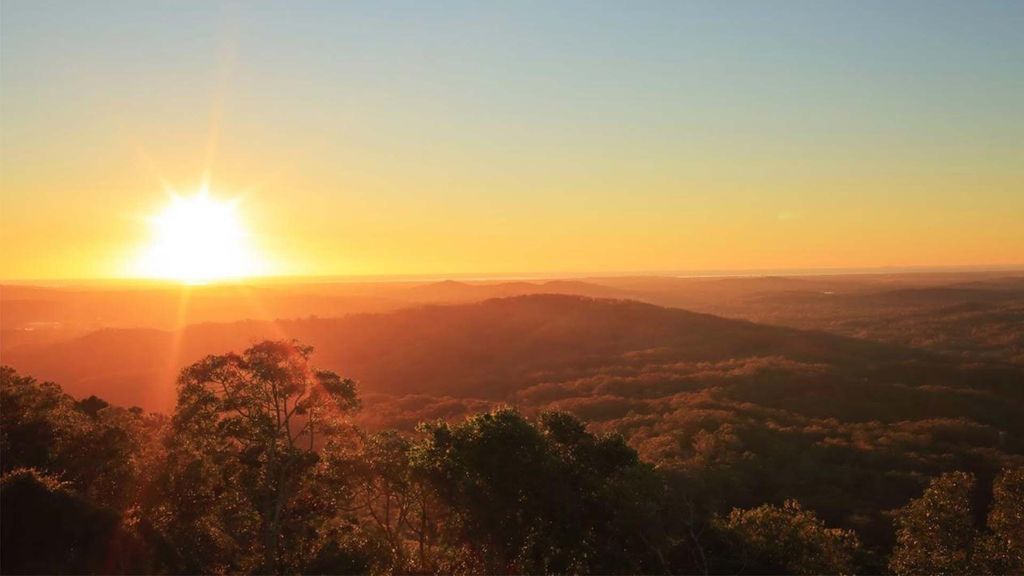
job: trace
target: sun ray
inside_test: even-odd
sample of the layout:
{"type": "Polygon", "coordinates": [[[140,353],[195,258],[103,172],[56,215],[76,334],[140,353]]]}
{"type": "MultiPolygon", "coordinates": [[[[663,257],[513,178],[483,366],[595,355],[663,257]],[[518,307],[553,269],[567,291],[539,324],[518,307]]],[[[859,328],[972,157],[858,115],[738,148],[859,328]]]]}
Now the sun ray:
{"type": "Polygon", "coordinates": [[[268,323],[274,339],[287,340],[291,338],[281,325],[278,320],[264,305],[258,294],[255,293],[252,287],[244,284],[240,284],[235,287],[252,311],[254,311],[253,317],[265,319],[268,323]]]}
{"type": "Polygon", "coordinates": [[[174,325],[171,338],[171,344],[167,363],[163,376],[160,381],[161,405],[169,399],[173,402],[175,394],[175,382],[182,363],[181,352],[187,322],[189,302],[192,291],[192,286],[184,285],[180,289],[174,325]]]}

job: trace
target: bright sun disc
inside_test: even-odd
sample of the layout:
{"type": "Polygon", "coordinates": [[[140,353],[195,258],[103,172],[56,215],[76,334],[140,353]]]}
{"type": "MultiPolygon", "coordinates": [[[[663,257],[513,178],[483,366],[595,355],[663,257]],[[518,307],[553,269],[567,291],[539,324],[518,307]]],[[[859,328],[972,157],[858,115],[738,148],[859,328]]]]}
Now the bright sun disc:
{"type": "Polygon", "coordinates": [[[237,201],[224,201],[211,197],[205,188],[192,197],[173,196],[170,204],[161,212],[150,219],[153,241],[143,252],[137,264],[137,272],[144,277],[176,280],[192,284],[200,284],[219,280],[241,278],[259,273],[258,262],[248,244],[247,234],[237,212],[237,201]]]}

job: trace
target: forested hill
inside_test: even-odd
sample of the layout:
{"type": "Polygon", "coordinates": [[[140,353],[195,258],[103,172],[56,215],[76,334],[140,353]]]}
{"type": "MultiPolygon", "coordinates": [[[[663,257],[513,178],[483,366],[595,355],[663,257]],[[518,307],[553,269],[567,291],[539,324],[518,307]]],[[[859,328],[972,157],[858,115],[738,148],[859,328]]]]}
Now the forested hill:
{"type": "MultiPolygon", "coordinates": [[[[507,400],[533,386],[623,371],[645,371],[656,367],[661,388],[695,389],[692,374],[694,363],[706,363],[704,380],[713,379],[715,363],[771,359],[798,378],[793,382],[819,381],[823,387],[812,391],[799,384],[799,393],[836,401],[808,407],[816,413],[855,418],[889,419],[905,417],[895,409],[867,412],[864,404],[886,403],[879,386],[902,399],[921,386],[966,391],[983,400],[995,392],[1016,399],[1021,371],[999,364],[961,366],[958,361],[908,348],[795,329],[767,326],[629,301],[599,300],[575,296],[533,295],[451,306],[428,306],[380,314],[358,314],[340,318],[193,325],[179,333],[142,329],[105,329],[68,341],[7,350],[4,361],[21,371],[62,383],[72,395],[99,395],[116,403],[166,411],[173,406],[173,379],[179,368],[212,352],[242,348],[260,338],[295,338],[315,346],[320,364],[357,379],[365,393],[420,394],[507,400]]],[[[621,390],[622,396],[650,396],[650,376],[634,390],[621,390]]],[[[911,402],[905,408],[920,411],[921,405],[911,402]]]]}
{"type": "MultiPolygon", "coordinates": [[[[365,431],[394,429],[417,439],[416,424],[446,420],[479,440],[476,428],[492,422],[478,414],[510,404],[529,419],[566,411],[582,419],[597,437],[621,434],[631,449],[682,488],[691,508],[672,508],[671,517],[722,518],[734,508],[757,510],[735,522],[774,523],[777,515],[807,520],[802,508],[756,508],[796,500],[828,525],[855,531],[868,554],[856,563],[869,573],[883,570],[899,535],[889,513],[920,496],[933,479],[958,470],[973,476],[944,476],[945,489],[964,499],[993,493],[1000,471],[1024,466],[1024,371],[1014,363],[986,362],[818,332],[771,326],[628,301],[549,295],[534,295],[447,306],[429,306],[388,313],[353,315],[341,318],[195,325],[179,333],[150,330],[108,329],[53,345],[13,348],[3,359],[23,373],[59,383],[77,398],[94,394],[121,406],[139,405],[170,414],[176,401],[173,381],[181,368],[208,355],[243,350],[260,338],[295,339],[312,346],[315,365],[357,380],[356,390],[362,405],[354,420],[365,431]]],[[[782,572],[818,571],[822,568],[788,566],[782,572]]],[[[87,398],[76,411],[105,404],[87,398]]],[[[494,476],[532,477],[532,472],[498,473],[494,476]]],[[[473,445],[466,448],[484,456],[494,450],[473,445]]],[[[911,540],[924,528],[904,532],[911,540]]],[[[720,558],[734,557],[727,545],[720,558]]],[[[986,510],[983,496],[975,509],[986,510]]],[[[510,426],[522,429],[515,415],[510,426]]]]}

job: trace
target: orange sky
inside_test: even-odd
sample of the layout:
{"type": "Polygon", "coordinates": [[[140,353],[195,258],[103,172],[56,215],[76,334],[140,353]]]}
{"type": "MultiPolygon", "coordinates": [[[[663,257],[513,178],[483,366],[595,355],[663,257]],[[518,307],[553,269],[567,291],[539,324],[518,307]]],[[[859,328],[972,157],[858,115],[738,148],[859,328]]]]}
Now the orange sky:
{"type": "Polygon", "coordinates": [[[213,197],[240,200],[237,210],[266,273],[310,275],[609,272],[1024,264],[1024,75],[1020,71],[1022,9],[1011,4],[930,4],[927,13],[901,4],[882,16],[858,3],[825,9],[812,2],[788,15],[763,5],[694,4],[634,10],[623,4],[601,13],[581,5],[503,7],[446,4],[419,15],[415,4],[394,8],[313,2],[294,12],[278,4],[171,7],[50,5],[5,2],[2,24],[2,181],[0,275],[4,279],[129,277],[153,233],[147,219],[168,204],[167,186],[189,195],[208,177],[213,197]]]}

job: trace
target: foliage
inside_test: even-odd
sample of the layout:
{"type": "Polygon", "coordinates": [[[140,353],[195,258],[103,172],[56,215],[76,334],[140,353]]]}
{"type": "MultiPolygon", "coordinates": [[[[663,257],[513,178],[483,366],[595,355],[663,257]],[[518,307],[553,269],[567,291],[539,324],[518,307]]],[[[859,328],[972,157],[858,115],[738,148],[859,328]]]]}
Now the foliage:
{"type": "Polygon", "coordinates": [[[925,392],[907,389],[883,420],[863,421],[830,406],[837,397],[858,402],[891,383],[841,381],[832,387],[822,383],[842,376],[827,366],[772,357],[680,363],[656,349],[627,354],[592,371],[525,387],[516,396],[524,411],[493,407],[493,401],[414,396],[372,405],[377,425],[386,423],[390,409],[403,421],[426,420],[414,430],[360,429],[352,418],[359,405],[355,382],[311,366],[312,348],[293,342],[266,341],[235,353],[207,357],[181,371],[172,418],[112,406],[94,396],[76,402],[58,386],[2,369],[0,379],[4,572],[339,573],[879,573],[894,539],[890,568],[894,573],[1022,573],[1024,478],[1002,412],[981,413],[994,402],[984,390],[931,390],[932,408],[953,411],[956,399],[976,395],[970,416],[899,420],[925,392]],[[917,500],[926,477],[957,467],[973,472],[939,475],[917,500]],[[900,508],[892,526],[882,511],[900,508]],[[986,526],[979,521],[990,499],[986,526]]]}
{"type": "Polygon", "coordinates": [[[897,515],[896,521],[898,528],[897,545],[890,563],[891,568],[895,574],[955,574],[971,572],[971,548],[976,537],[970,502],[971,492],[974,486],[974,477],[965,473],[956,472],[943,475],[933,481],[922,497],[913,501],[897,515]]]}
{"type": "Polygon", "coordinates": [[[322,493],[331,501],[326,503],[337,511],[334,524],[355,526],[362,537],[376,543],[373,566],[376,571],[402,573],[440,571],[440,566],[452,566],[438,542],[438,528],[446,512],[410,464],[413,440],[392,430],[371,434],[361,433],[330,443],[325,447],[317,473],[321,484],[334,488],[322,493]],[[338,501],[339,492],[346,494],[345,502],[338,501]]]}
{"type": "MultiPolygon", "coordinates": [[[[871,296],[864,306],[849,307],[858,279],[760,279],[749,284],[776,289],[774,304],[745,289],[734,296],[751,299],[751,309],[779,311],[766,319],[792,325],[806,311],[811,327],[829,329],[833,335],[763,325],[629,302],[546,295],[502,299],[458,306],[425,306],[384,314],[331,314],[266,323],[192,325],[184,334],[189,352],[239,349],[263,335],[285,332],[317,346],[317,363],[358,378],[365,407],[353,421],[369,433],[397,427],[411,437],[418,422],[442,419],[453,423],[508,402],[530,419],[545,411],[566,411],[586,421],[592,434],[619,434],[647,462],[685,477],[687,499],[704,515],[795,499],[832,526],[855,529],[872,556],[864,571],[881,572],[896,538],[889,512],[920,495],[929,478],[957,469],[974,474],[985,483],[1003,468],[1024,465],[1024,372],[994,351],[1019,349],[1019,311],[991,324],[970,313],[940,331],[963,342],[983,342],[977,354],[949,356],[960,344],[910,349],[892,342],[914,345],[934,335],[933,324],[958,315],[961,291],[943,295],[932,291],[871,296]],[[877,335],[891,327],[896,333],[873,342],[834,335],[877,335]],[[843,325],[831,331],[830,319],[843,325]],[[918,306],[926,299],[938,306],[918,306]]],[[[38,373],[60,374],[69,391],[102,391],[121,402],[143,395],[155,364],[174,361],[171,335],[160,331],[104,330],[73,341],[37,349],[38,373]]],[[[708,281],[704,285],[710,297],[728,297],[729,288],[748,281],[708,281]]],[[[970,298],[996,296],[1004,288],[976,286],[970,298]]],[[[27,367],[23,346],[6,353],[5,359],[27,367]]],[[[1005,284],[1019,304],[1023,285],[1019,279],[1005,284]]],[[[887,279],[872,290],[892,289],[887,279]]]]}
{"type": "Polygon", "coordinates": [[[1019,573],[1024,567],[1022,538],[1024,526],[1024,468],[1006,470],[994,481],[992,506],[988,515],[987,529],[976,527],[972,500],[976,482],[973,475],[961,472],[948,473],[934,479],[921,497],[912,501],[896,514],[897,542],[889,566],[895,574],[954,574],[969,573],[988,574],[1019,573]]]}
{"type": "Polygon", "coordinates": [[[18,468],[6,473],[0,482],[0,509],[3,515],[2,530],[3,553],[0,560],[0,571],[6,574],[85,573],[156,573],[167,569],[162,541],[148,524],[119,514],[110,508],[98,505],[70,489],[69,485],[34,469],[18,468]]]}
{"type": "Polygon", "coordinates": [[[3,473],[18,468],[33,468],[60,477],[97,502],[117,508],[124,508],[137,496],[134,492],[139,486],[164,422],[163,417],[143,414],[140,410],[114,407],[94,397],[78,402],[62,392],[58,385],[17,375],[12,369],[4,367],[0,369],[0,406],[4,412],[0,423],[0,447],[3,473]]]}
{"type": "Polygon", "coordinates": [[[1004,471],[996,480],[993,487],[993,505],[988,517],[988,526],[991,531],[983,545],[995,571],[1007,573],[1024,573],[1024,467],[1004,471]]]}
{"type": "Polygon", "coordinates": [[[855,533],[849,530],[828,527],[810,511],[803,508],[797,501],[789,500],[780,507],[766,504],[752,509],[734,509],[718,528],[733,539],[733,543],[739,553],[742,571],[760,574],[778,573],[783,574],[853,574],[855,569],[855,559],[860,543],[855,533]]]}
{"type": "Polygon", "coordinates": [[[501,409],[469,418],[460,424],[434,423],[422,426],[424,440],[416,447],[413,464],[451,511],[445,539],[462,545],[469,559],[465,566],[469,571],[495,573],[518,572],[532,573],[571,572],[600,573],[635,572],[658,572],[669,569],[663,561],[670,543],[658,528],[663,523],[658,504],[665,490],[650,468],[618,436],[597,437],[587,432],[582,423],[566,413],[545,413],[535,425],[513,410],[501,409]]]}
{"type": "Polygon", "coordinates": [[[178,382],[178,400],[167,445],[168,456],[162,484],[165,491],[164,505],[157,513],[185,558],[210,558],[210,563],[197,566],[203,571],[252,570],[277,573],[298,568],[303,560],[290,554],[316,535],[306,522],[291,522],[298,511],[292,508],[303,503],[302,495],[311,490],[310,475],[318,460],[317,448],[324,440],[344,432],[344,418],[358,406],[354,382],[308,366],[312,349],[295,343],[267,341],[254,345],[240,354],[211,355],[183,370],[178,382]]]}

